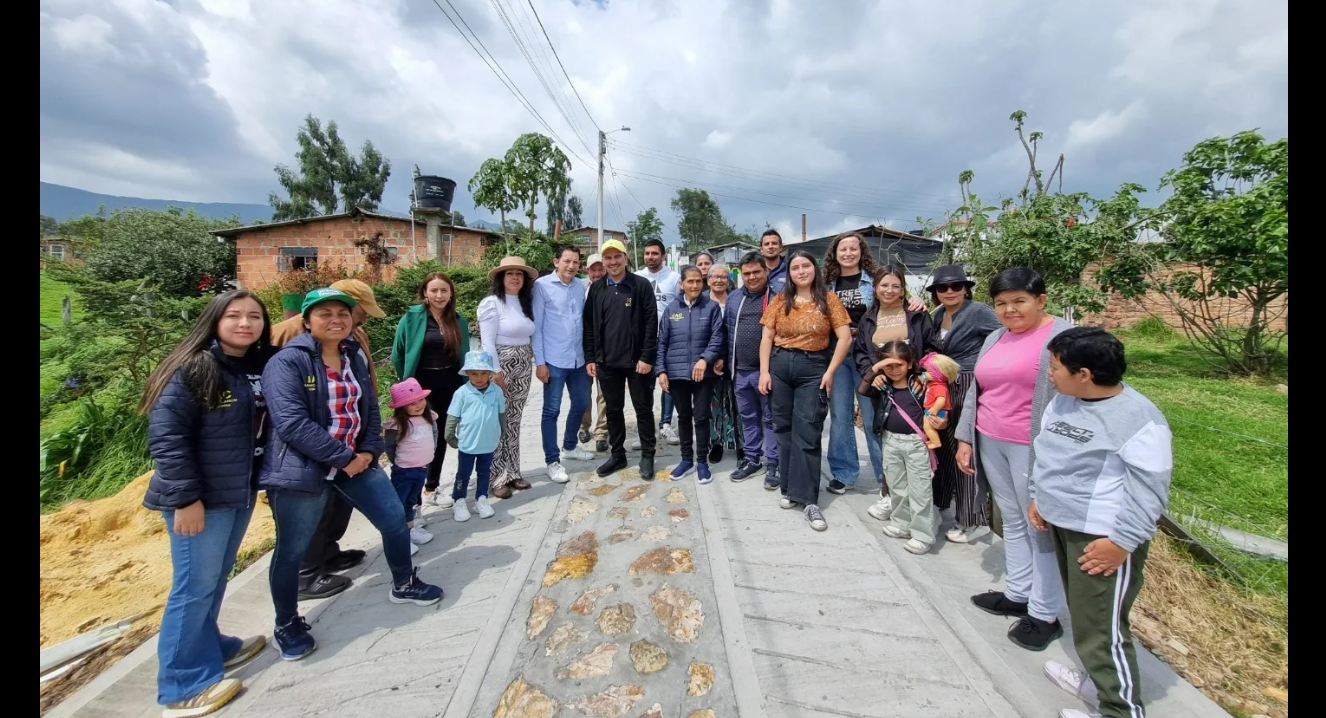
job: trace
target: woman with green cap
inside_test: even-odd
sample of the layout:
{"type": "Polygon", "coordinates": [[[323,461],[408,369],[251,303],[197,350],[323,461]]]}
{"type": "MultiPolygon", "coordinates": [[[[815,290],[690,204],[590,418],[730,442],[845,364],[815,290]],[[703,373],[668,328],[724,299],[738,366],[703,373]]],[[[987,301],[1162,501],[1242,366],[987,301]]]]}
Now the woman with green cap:
{"type": "Polygon", "coordinates": [[[369,379],[368,367],[352,335],[355,299],[341,290],[326,288],[308,292],[301,308],[307,332],[296,337],[270,360],[262,376],[273,432],[260,476],[260,486],[267,490],[278,534],[269,572],[270,588],[276,615],[274,635],[283,659],[296,660],[307,656],[316,646],[307,624],[297,611],[299,566],[332,490],[365,515],[382,534],[384,554],[393,578],[390,594],[391,602],[430,605],[442,599],[442,588],[420,581],[411,560],[409,532],[400,500],[377,462],[385,449],[375,387],[369,379]]]}

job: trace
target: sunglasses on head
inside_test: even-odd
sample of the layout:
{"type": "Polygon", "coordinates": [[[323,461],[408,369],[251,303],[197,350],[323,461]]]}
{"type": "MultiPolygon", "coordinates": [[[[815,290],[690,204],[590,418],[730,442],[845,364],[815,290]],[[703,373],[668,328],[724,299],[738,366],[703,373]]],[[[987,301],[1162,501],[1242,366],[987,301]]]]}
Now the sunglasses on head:
{"type": "Polygon", "coordinates": [[[932,290],[938,293],[942,293],[963,291],[967,288],[965,283],[952,283],[950,284],[938,284],[933,286],[932,290]]]}

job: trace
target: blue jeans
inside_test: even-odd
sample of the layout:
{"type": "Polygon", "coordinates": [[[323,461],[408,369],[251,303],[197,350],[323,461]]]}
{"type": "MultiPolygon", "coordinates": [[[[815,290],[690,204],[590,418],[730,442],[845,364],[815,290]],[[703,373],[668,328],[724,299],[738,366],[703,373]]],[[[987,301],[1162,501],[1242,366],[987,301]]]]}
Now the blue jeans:
{"type": "Polygon", "coordinates": [[[319,493],[305,493],[284,489],[267,490],[278,536],[269,569],[270,589],[278,626],[286,624],[297,615],[297,602],[300,563],[322,516],[325,504],[331,492],[336,491],[355,509],[361,512],[381,533],[384,553],[395,585],[402,585],[410,579],[413,567],[410,555],[409,531],[401,502],[384,471],[375,465],[352,477],[339,470],[333,481],[322,481],[319,493]]]}
{"type": "Polygon", "coordinates": [[[390,477],[390,481],[395,489],[405,511],[407,522],[412,521],[414,514],[415,507],[421,503],[421,494],[425,485],[430,466],[416,467],[401,467],[393,466],[390,477]]]}
{"type": "Polygon", "coordinates": [[[836,370],[830,400],[830,426],[828,452],[828,462],[832,478],[850,486],[856,484],[860,468],[854,424],[854,404],[860,408],[868,453],[873,471],[873,480],[878,481],[883,474],[881,443],[873,430],[874,412],[873,403],[869,397],[858,394],[856,389],[862,378],[850,357],[836,370]]]}
{"type": "Polygon", "coordinates": [[[662,401],[659,426],[671,424],[673,419],[674,405],[673,399],[669,392],[664,392],[662,396],[662,401]]]}
{"type": "Polygon", "coordinates": [[[453,486],[452,497],[457,502],[464,500],[468,491],[469,478],[472,471],[477,470],[478,477],[476,489],[476,498],[488,496],[490,486],[491,470],[494,454],[490,452],[485,454],[471,454],[458,450],[458,467],[456,479],[453,486]]]}
{"type": "Polygon", "coordinates": [[[158,702],[164,706],[194,697],[224,677],[223,662],[239,650],[242,639],[220,634],[217,622],[229,575],[234,566],[239,547],[250,521],[253,508],[205,510],[203,531],[193,536],[183,536],[173,532],[174,511],[162,512],[170,542],[173,579],[163,614],[158,641],[158,702]]]}
{"type": "Polygon", "coordinates": [[[734,379],[737,406],[741,417],[741,425],[743,437],[743,451],[747,460],[759,462],[762,449],[765,467],[778,465],[778,448],[768,396],[758,393],[759,370],[736,370],[734,379]]]}
{"type": "Polygon", "coordinates": [[[557,422],[559,417],[564,387],[570,393],[571,404],[563,439],[562,448],[568,450],[575,448],[578,442],[577,433],[590,402],[589,379],[584,366],[573,369],[566,369],[547,364],[550,379],[544,386],[544,403],[541,419],[541,433],[546,465],[560,461],[560,453],[557,443],[557,422]]]}

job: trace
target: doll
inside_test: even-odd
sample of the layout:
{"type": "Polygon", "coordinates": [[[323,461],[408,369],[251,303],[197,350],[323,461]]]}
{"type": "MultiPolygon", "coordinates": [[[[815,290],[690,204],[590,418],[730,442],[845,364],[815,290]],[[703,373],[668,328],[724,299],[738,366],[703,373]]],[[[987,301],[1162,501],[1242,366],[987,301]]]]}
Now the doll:
{"type": "MultiPolygon", "coordinates": [[[[960,372],[960,366],[948,356],[932,352],[922,357],[919,363],[922,372],[921,377],[926,387],[924,407],[928,416],[939,418],[946,416],[946,410],[951,404],[948,385],[957,380],[960,372]]],[[[931,449],[940,448],[941,441],[937,431],[926,422],[923,427],[927,437],[927,447],[931,449]]]]}

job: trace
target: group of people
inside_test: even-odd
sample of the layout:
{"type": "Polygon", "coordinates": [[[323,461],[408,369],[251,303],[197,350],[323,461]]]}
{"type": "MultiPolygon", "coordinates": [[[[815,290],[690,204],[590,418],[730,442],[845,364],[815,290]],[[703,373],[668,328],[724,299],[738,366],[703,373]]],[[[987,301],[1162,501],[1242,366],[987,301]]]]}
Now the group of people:
{"type": "Polygon", "coordinates": [[[307,294],[300,314],[274,326],[254,294],[238,289],[215,297],[190,334],[153,373],[143,400],[156,467],[144,505],[162,512],[171,541],[175,578],[161,626],[159,696],[169,718],[203,715],[235,697],[241,685],[224,674],[260,653],[266,639],[223,636],[215,620],[259,487],[266,490],[278,531],[270,572],[277,647],[283,660],[302,659],[317,646],[296,602],[343,592],[351,580],[339,574],[365,557],[337,545],[355,508],[379,530],[392,579],[390,601],[428,605],[441,600],[443,590],[420,579],[410,557],[426,541],[422,503],[451,508],[456,521],[468,520],[470,475],[477,472],[474,509],[481,519],[494,515],[490,501],[531,487],[520,471],[520,422],[533,377],[543,384],[542,447],[551,482],[570,480],[564,462],[608,454],[595,473],[605,477],[627,467],[626,396],[636,413],[640,475],[653,481],[657,440],[680,444],[681,458],[667,476],[710,483],[724,445],[735,452],[734,483],[760,475],[785,509],[799,509],[813,531],[829,528],[820,504],[824,423],[829,420],[827,492],[843,494],[859,481],[854,417],[859,413],[880,498],[867,509],[907,551],[923,555],[933,547],[943,512],[954,507],[947,541],[966,545],[988,532],[987,490],[1002,514],[1007,587],[971,598],[982,611],[1017,618],[1008,638],[1037,651],[1062,634],[1058,619],[1065,595],[1085,671],[1048,663],[1047,675],[1112,717],[1141,715],[1128,613],[1139,590],[1147,545],[1166,500],[1171,462],[1168,425],[1152,404],[1123,383],[1123,346],[1104,330],[1072,327],[1045,312],[1045,283],[1032,269],[1010,268],[992,279],[988,304],[974,300],[973,282],[958,264],[938,267],[927,287],[934,310],[908,293],[903,269],[877,266],[863,237],[849,233],[834,239],[822,266],[804,250],[785,253],[779,233],[770,229],[737,267],[741,285],[734,287],[731,269],[702,254],[678,271],[665,267],[662,242],[645,243],[645,268],[632,273],[623,243],[610,239],[587,261],[585,282],[576,248],[558,248],[552,272],[542,277],[520,257],[507,257],[490,274],[491,292],[477,307],[481,349],[470,352],[469,323],[455,308],[455,284],[443,273],[428,274],[397,328],[391,360],[400,381],[391,388],[391,417],[382,422],[363,319],[383,315],[367,285],[352,279],[307,294]],[[458,450],[458,471],[450,492],[439,487],[447,447],[458,450]],[[664,391],[660,421],[654,419],[655,384],[664,391]],[[571,399],[563,430],[559,432],[563,392],[571,399]],[[589,401],[596,386],[598,422],[589,401]]]}

